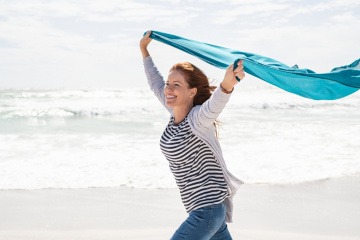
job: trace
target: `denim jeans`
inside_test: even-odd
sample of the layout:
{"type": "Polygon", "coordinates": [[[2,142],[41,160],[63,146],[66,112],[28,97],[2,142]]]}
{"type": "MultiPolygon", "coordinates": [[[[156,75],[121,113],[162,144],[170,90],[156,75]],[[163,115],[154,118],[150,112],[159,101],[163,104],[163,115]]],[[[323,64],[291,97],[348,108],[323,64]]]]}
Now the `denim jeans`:
{"type": "Polygon", "coordinates": [[[225,221],[226,211],[225,203],[221,203],[201,208],[190,212],[188,217],[176,231],[170,240],[232,240],[225,221]]]}

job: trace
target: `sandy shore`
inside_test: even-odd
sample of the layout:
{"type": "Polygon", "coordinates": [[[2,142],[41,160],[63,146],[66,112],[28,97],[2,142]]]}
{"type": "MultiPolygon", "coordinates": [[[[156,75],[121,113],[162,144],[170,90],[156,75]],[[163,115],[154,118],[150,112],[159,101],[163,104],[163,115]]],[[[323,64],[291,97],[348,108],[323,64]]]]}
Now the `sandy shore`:
{"type": "MultiPolygon", "coordinates": [[[[123,239],[136,240],[141,239],[154,240],[169,239],[178,226],[187,217],[176,189],[152,190],[121,188],[111,188],[95,189],[57,189],[35,190],[0,190],[0,239],[13,240],[42,239],[123,239]]],[[[360,239],[360,177],[345,178],[293,185],[244,185],[239,191],[235,199],[234,222],[229,227],[234,239],[258,240],[263,239],[283,240],[287,239],[304,240],[351,240],[360,239]]]]}

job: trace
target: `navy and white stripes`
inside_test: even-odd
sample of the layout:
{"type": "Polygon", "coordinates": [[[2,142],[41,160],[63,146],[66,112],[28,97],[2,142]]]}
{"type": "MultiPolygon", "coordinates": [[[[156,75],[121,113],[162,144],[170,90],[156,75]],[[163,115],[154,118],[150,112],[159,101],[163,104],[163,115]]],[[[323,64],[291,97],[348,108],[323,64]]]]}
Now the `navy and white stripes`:
{"type": "Polygon", "coordinates": [[[214,155],[209,147],[199,138],[193,133],[186,117],[179,125],[174,124],[174,118],[172,117],[163,134],[160,140],[160,146],[162,151],[169,163],[170,169],[174,176],[177,184],[180,190],[181,197],[187,212],[203,207],[220,203],[228,196],[227,185],[224,179],[223,173],[214,155]]]}

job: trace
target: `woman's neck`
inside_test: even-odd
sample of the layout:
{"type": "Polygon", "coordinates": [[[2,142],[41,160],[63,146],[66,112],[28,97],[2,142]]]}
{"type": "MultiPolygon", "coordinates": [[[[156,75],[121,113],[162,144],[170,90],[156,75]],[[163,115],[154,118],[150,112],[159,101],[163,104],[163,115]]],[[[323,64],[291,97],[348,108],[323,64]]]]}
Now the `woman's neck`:
{"type": "Polygon", "coordinates": [[[174,123],[177,124],[178,124],[183,121],[190,111],[191,111],[192,107],[193,106],[189,106],[187,107],[174,107],[173,109],[174,123]]]}

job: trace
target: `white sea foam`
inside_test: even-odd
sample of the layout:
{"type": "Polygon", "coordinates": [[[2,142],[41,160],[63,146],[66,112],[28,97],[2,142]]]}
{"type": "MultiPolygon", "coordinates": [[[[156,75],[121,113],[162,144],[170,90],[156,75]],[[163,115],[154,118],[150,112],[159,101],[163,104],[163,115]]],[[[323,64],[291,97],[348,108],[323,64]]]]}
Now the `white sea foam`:
{"type": "MultiPolygon", "coordinates": [[[[159,150],[158,142],[169,116],[149,90],[0,90],[0,189],[76,188],[126,186],[140,188],[163,188],[176,187],[166,161],[159,150]]],[[[360,173],[360,94],[356,93],[346,98],[334,101],[315,101],[295,96],[274,88],[249,88],[243,87],[236,90],[221,116],[220,140],[229,169],[239,178],[249,183],[296,183],[345,176],[360,173]]]]}

